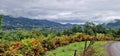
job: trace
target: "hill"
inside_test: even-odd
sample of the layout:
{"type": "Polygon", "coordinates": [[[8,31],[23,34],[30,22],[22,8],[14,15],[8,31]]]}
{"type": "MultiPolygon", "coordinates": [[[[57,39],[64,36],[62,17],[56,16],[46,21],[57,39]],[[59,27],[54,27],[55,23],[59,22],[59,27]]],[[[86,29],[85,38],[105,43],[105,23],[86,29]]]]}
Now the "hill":
{"type": "Polygon", "coordinates": [[[46,20],[42,20],[32,19],[21,17],[17,17],[17,18],[10,16],[4,16],[3,19],[3,28],[4,30],[9,29],[64,29],[69,28],[73,25],[69,24],[70,25],[66,24],[61,24],[59,23],[46,20]]]}
{"type": "Polygon", "coordinates": [[[114,22],[106,23],[108,24],[103,24],[105,27],[110,28],[120,28],[120,19],[115,19],[114,22]]]}

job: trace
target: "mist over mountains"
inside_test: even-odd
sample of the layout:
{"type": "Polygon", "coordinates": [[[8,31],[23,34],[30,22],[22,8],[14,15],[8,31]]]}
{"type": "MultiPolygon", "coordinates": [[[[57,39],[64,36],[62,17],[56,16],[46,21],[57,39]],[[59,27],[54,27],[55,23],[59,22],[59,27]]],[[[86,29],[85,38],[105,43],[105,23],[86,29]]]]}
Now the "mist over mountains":
{"type": "MultiPolygon", "coordinates": [[[[62,24],[60,23],[47,20],[44,20],[32,19],[21,17],[16,17],[8,16],[4,16],[3,19],[3,28],[4,30],[9,29],[65,29],[70,28],[74,25],[77,25],[75,24],[69,24],[71,23],[66,24],[62,24]]],[[[120,20],[119,19],[115,19],[114,22],[110,22],[106,24],[103,23],[102,25],[108,28],[119,28],[120,26],[120,20]]]]}
{"type": "Polygon", "coordinates": [[[120,28],[120,19],[115,19],[115,20],[106,24],[102,24],[106,27],[109,28],[120,28]]]}

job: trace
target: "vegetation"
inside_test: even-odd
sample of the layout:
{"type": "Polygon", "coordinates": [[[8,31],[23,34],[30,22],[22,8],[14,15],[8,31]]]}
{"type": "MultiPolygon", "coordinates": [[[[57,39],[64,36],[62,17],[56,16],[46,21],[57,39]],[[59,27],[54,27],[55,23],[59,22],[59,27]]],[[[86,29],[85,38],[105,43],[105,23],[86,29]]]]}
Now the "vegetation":
{"type": "Polygon", "coordinates": [[[0,31],[2,27],[2,15],[0,15],[0,31]]]}
{"type": "MultiPolygon", "coordinates": [[[[58,47],[62,46],[67,45],[74,42],[80,42],[85,40],[89,40],[93,38],[94,38],[94,36],[86,35],[82,33],[77,33],[73,35],[69,36],[64,36],[66,35],[61,36],[57,36],[53,38],[49,38],[42,35],[40,32],[36,31],[33,31],[31,32],[35,34],[31,36],[34,36],[31,38],[23,38],[23,40],[21,36],[26,36],[24,35],[19,34],[18,39],[17,37],[18,40],[9,41],[11,40],[7,41],[7,38],[5,41],[4,38],[2,38],[1,43],[2,43],[4,44],[0,44],[1,48],[1,54],[4,55],[15,55],[28,56],[35,55],[33,56],[44,55],[45,53],[45,52],[50,50],[55,49],[58,47]],[[7,45],[5,45],[6,42],[7,45]]],[[[107,40],[106,39],[106,38],[104,35],[104,39],[101,40],[107,40]]],[[[109,39],[111,39],[110,37],[109,39]]],[[[98,39],[100,40],[102,39],[98,39]]]]}
{"type": "Polygon", "coordinates": [[[103,48],[107,42],[108,41],[97,41],[99,42],[95,42],[94,46],[93,44],[93,49],[95,49],[93,56],[107,56],[107,53],[105,49],[103,48]]]}
{"type": "MultiPolygon", "coordinates": [[[[67,48],[72,50],[71,52],[76,53],[76,50],[80,49],[79,50],[81,55],[85,56],[87,55],[88,54],[85,53],[90,51],[97,47],[98,46],[94,47],[93,46],[95,41],[99,41],[114,40],[120,40],[120,29],[117,30],[105,28],[101,25],[96,25],[93,23],[88,22],[82,27],[78,25],[73,26],[72,28],[61,30],[46,29],[38,30],[35,29],[31,30],[20,29],[18,30],[4,30],[0,32],[0,55],[3,56],[16,56],[14,55],[19,56],[41,56],[45,55],[46,52],[49,51],[53,50],[59,47],[67,45],[71,44],[70,46],[70,47],[64,47],[67,49],[67,48]],[[86,42],[84,43],[84,45],[82,41],[86,42]],[[82,42],[80,43],[75,43],[77,42],[82,42]],[[72,47],[76,47],[76,49],[75,48],[72,48],[72,47]],[[72,45],[71,43],[72,43],[74,44],[72,45]],[[85,54],[86,54],[86,55],[83,55],[85,54]],[[74,50],[73,52],[73,50],[74,49],[74,50]]],[[[62,50],[62,52],[66,52],[67,50],[62,50]]],[[[55,55],[58,53],[53,53],[55,54],[49,54],[51,55],[55,55]]],[[[98,52],[100,51],[95,51],[98,52]]],[[[66,55],[68,54],[63,54],[66,55]]],[[[95,45],[97,45],[96,43],[95,45]]],[[[100,50],[102,50],[101,48],[100,50]]],[[[69,54],[71,55],[73,54],[69,54]]],[[[2,16],[1,17],[2,19],[2,16]]],[[[93,53],[92,54],[93,56],[93,53]]]]}
{"type": "MultiPolygon", "coordinates": [[[[77,56],[81,56],[79,55],[83,53],[81,52],[85,49],[83,48],[84,46],[84,42],[77,42],[73,43],[69,45],[57,48],[57,49],[50,51],[46,52],[46,54],[44,55],[49,56],[74,56],[74,51],[77,50],[77,56]]],[[[105,56],[107,54],[104,48],[102,48],[103,46],[104,45],[108,42],[102,41],[97,41],[99,42],[94,42],[96,43],[92,46],[93,48],[94,50],[95,48],[95,51],[93,51],[89,50],[92,52],[94,52],[91,56],[105,56]],[[96,49],[97,49],[98,50],[96,50],[96,49]]],[[[91,55],[87,55],[89,56],[91,55]]]]}
{"type": "Polygon", "coordinates": [[[46,56],[74,56],[74,51],[77,50],[77,56],[80,56],[80,52],[81,54],[84,49],[83,46],[84,48],[84,42],[76,42],[74,43],[73,43],[69,45],[57,48],[57,49],[50,51],[46,52],[46,56]]]}

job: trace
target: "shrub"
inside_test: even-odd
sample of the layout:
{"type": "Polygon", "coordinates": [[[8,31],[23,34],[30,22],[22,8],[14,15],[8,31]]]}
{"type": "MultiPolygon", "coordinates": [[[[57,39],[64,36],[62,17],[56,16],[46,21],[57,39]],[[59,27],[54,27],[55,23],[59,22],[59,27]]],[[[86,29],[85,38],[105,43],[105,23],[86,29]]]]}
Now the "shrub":
{"type": "Polygon", "coordinates": [[[41,56],[44,52],[44,48],[43,48],[41,43],[40,43],[39,39],[35,38],[31,38],[33,39],[28,39],[22,40],[22,44],[25,46],[20,50],[25,52],[22,52],[23,54],[28,56],[31,55],[37,56],[41,54],[41,56]]]}
{"type": "Polygon", "coordinates": [[[1,39],[0,42],[0,56],[1,56],[5,55],[3,56],[9,55],[11,54],[5,54],[10,50],[10,46],[11,42],[4,40],[1,39]]]}
{"type": "Polygon", "coordinates": [[[78,41],[76,42],[78,42],[82,41],[83,37],[83,33],[76,33],[75,35],[71,36],[72,42],[78,41]]]}

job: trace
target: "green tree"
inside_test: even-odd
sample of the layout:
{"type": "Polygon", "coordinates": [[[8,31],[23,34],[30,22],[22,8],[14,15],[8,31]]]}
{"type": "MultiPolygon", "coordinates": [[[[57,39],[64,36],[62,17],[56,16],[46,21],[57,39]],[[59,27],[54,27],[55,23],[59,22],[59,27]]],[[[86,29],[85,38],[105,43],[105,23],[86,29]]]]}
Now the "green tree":
{"type": "MultiPolygon", "coordinates": [[[[84,32],[85,34],[94,35],[96,36],[96,30],[95,32],[96,28],[95,25],[96,27],[96,25],[92,23],[88,22],[87,22],[84,27],[84,32]]],[[[95,38],[91,40],[90,41],[89,45],[87,42],[87,40],[85,40],[84,50],[83,55],[84,56],[86,56],[86,53],[90,47],[91,46],[93,45],[95,38]],[[87,47],[87,43],[88,45],[87,47]]]]}
{"type": "Polygon", "coordinates": [[[78,32],[82,32],[83,31],[81,26],[74,26],[71,30],[73,31],[71,32],[77,33],[78,32]]]}
{"type": "Polygon", "coordinates": [[[0,29],[2,29],[2,15],[0,15],[0,29]]]}
{"type": "Polygon", "coordinates": [[[69,35],[73,34],[72,30],[68,29],[67,30],[65,29],[62,34],[65,35],[71,36],[69,35]]]}
{"type": "Polygon", "coordinates": [[[95,33],[95,24],[88,22],[87,22],[84,27],[84,32],[85,34],[94,35],[95,33]]]}
{"type": "Polygon", "coordinates": [[[119,28],[116,34],[117,37],[120,37],[120,28],[119,28]]]}
{"type": "Polygon", "coordinates": [[[3,32],[1,31],[2,29],[2,15],[0,15],[0,40],[2,37],[3,32]]]}

